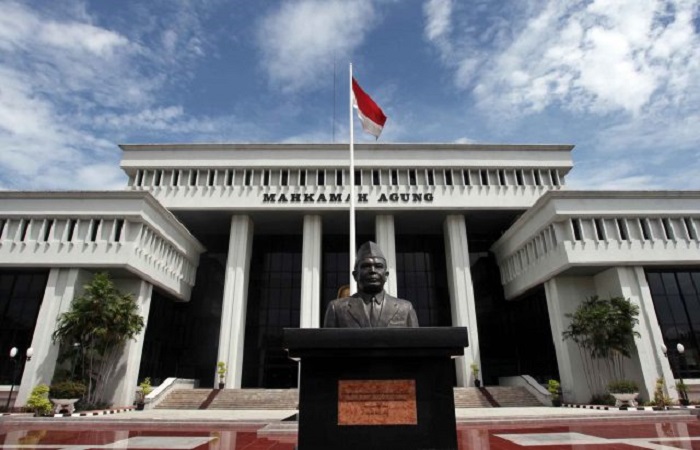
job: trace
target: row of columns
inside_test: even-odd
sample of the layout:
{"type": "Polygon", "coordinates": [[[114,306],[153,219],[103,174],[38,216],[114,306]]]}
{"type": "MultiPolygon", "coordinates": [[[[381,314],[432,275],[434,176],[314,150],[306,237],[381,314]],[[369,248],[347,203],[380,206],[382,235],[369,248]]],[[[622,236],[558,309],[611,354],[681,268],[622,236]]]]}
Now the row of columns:
{"type": "MultiPolygon", "coordinates": [[[[234,215],[231,220],[229,248],[226,269],[218,355],[218,360],[225,362],[228,368],[225,381],[228,387],[241,388],[248,288],[254,224],[248,215],[234,215]]],[[[472,363],[480,364],[478,335],[475,302],[470,269],[466,225],[463,215],[449,215],[444,222],[445,248],[453,326],[466,326],[469,333],[469,346],[465,351],[465,356],[457,359],[457,378],[459,386],[473,385],[473,380],[469,368],[472,363]]],[[[323,223],[320,215],[306,215],[303,220],[303,233],[300,328],[320,328],[323,223]]],[[[390,215],[378,215],[375,222],[375,239],[385,255],[390,273],[396,274],[396,254],[394,217],[390,215]]],[[[396,276],[389,276],[385,290],[392,295],[397,295],[396,276]]]]}

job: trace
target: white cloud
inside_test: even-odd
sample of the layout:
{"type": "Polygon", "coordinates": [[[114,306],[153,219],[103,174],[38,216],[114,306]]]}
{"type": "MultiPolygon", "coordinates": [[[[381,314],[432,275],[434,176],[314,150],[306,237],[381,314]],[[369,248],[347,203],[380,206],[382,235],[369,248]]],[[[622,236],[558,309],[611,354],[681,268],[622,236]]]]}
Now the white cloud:
{"type": "Polygon", "coordinates": [[[262,54],[262,65],[272,83],[286,92],[316,88],[333,68],[334,56],[338,60],[344,60],[363,42],[366,35],[377,22],[375,8],[369,0],[348,1],[334,0],[329,1],[315,0],[305,0],[296,2],[283,2],[280,7],[269,14],[259,23],[257,38],[262,54]]]}
{"type": "MultiPolygon", "coordinates": [[[[29,2],[4,1],[0,18],[0,167],[0,187],[4,189],[61,189],[65,188],[98,189],[123,187],[123,176],[118,165],[120,153],[115,143],[125,137],[159,130],[177,136],[187,133],[192,136],[220,136],[222,130],[237,129],[230,117],[215,119],[188,117],[181,105],[159,103],[160,93],[193,70],[193,60],[204,54],[207,45],[201,37],[201,16],[208,3],[170,2],[155,19],[151,11],[124,15],[133,21],[121,31],[101,26],[97,18],[90,15],[81,1],[72,2],[64,8],[33,8],[29,2]]],[[[120,18],[110,19],[106,23],[113,27],[120,18]]]]}
{"type": "Polygon", "coordinates": [[[426,23],[424,32],[427,39],[432,42],[438,42],[451,32],[451,18],[453,6],[452,0],[430,0],[424,4],[424,13],[426,17],[426,23]]]}
{"type": "MultiPolygon", "coordinates": [[[[700,42],[693,23],[695,2],[690,0],[599,0],[575,3],[550,0],[529,16],[516,34],[506,40],[494,40],[495,51],[477,53],[466,45],[460,47],[457,43],[474,42],[476,32],[461,15],[461,32],[448,47],[436,38],[444,37],[439,13],[426,14],[426,32],[442,52],[442,57],[455,71],[455,84],[462,88],[471,88],[482,106],[492,112],[496,106],[498,112],[516,110],[522,113],[537,112],[554,105],[571,111],[601,114],[619,111],[638,116],[653,106],[661,92],[668,99],[680,100],[689,88],[696,89],[700,72],[696,61],[700,60],[700,42]],[[446,49],[452,49],[453,53],[445,55],[446,49]]],[[[431,0],[425,7],[426,12],[435,10],[442,2],[431,0]]]]}

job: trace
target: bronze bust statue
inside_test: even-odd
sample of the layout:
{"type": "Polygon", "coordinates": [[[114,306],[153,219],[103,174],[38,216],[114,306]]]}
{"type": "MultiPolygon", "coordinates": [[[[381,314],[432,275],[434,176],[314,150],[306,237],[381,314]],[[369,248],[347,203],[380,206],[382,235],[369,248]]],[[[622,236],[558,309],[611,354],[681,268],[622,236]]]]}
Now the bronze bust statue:
{"type": "Polygon", "coordinates": [[[357,283],[358,292],[349,297],[341,298],[331,301],[326,311],[323,328],[374,328],[397,327],[418,327],[418,320],[412,305],[409,301],[393,297],[384,291],[384,285],[389,275],[386,265],[386,260],[382,252],[376,243],[370,241],[363,244],[357,252],[354,269],[352,274],[357,283]]]}

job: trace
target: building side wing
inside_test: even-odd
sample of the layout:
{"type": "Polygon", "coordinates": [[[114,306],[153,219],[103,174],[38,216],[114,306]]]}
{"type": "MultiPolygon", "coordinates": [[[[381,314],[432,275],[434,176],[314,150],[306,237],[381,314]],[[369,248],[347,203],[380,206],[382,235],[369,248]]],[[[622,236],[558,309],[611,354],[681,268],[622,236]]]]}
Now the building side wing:
{"type": "Polygon", "coordinates": [[[543,197],[508,230],[492,247],[499,265],[506,298],[511,299],[559,274],[574,268],[586,267],[601,271],[608,267],[619,266],[651,266],[700,264],[700,192],[687,191],[645,192],[563,191],[549,193],[543,197]]]}
{"type": "Polygon", "coordinates": [[[93,269],[124,269],[150,282],[181,300],[188,300],[194,282],[200,254],[205,250],[201,245],[174,216],[155,201],[149,194],[141,192],[0,192],[0,267],[71,267],[93,269]]]}

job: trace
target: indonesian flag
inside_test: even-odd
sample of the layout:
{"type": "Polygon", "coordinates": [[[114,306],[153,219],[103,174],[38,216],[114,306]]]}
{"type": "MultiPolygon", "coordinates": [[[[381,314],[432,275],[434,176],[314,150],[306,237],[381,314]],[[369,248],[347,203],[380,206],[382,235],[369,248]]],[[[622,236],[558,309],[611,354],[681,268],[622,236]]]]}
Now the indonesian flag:
{"type": "Polygon", "coordinates": [[[353,105],[358,111],[358,116],[362,123],[363,130],[368,133],[378,138],[382,131],[387,118],[380,107],[376,104],[370,96],[365,93],[353,77],[352,81],[353,105]]]}

